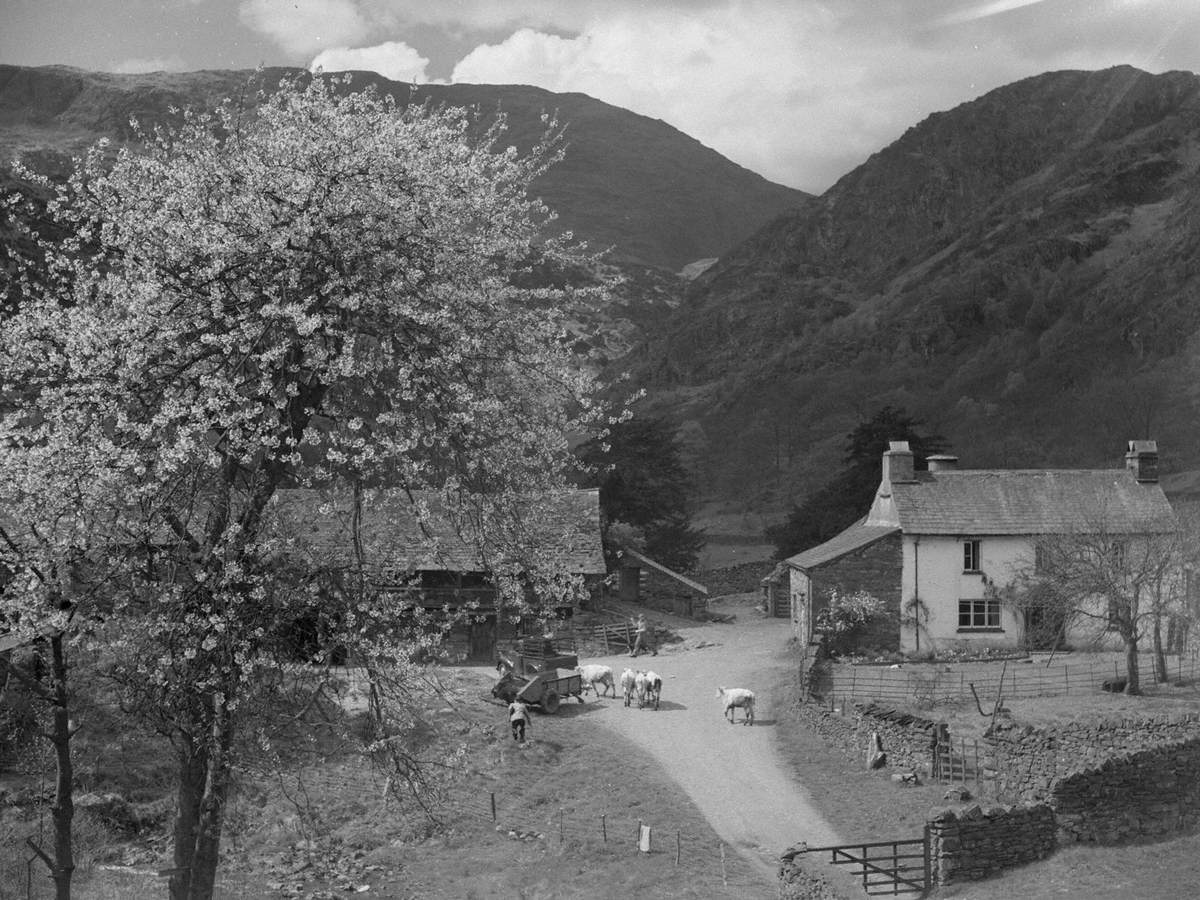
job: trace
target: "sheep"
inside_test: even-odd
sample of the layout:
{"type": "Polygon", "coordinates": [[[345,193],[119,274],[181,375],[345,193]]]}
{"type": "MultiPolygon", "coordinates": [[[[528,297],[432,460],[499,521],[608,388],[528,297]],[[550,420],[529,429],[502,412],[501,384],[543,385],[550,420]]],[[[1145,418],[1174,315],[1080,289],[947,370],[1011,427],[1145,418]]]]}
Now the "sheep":
{"type": "Polygon", "coordinates": [[[655,710],[658,710],[660,701],[662,684],[661,676],[651,670],[645,673],[645,689],[647,696],[647,702],[651,702],[655,710]]]}
{"type": "Polygon", "coordinates": [[[582,678],[583,690],[585,694],[589,687],[596,692],[598,696],[606,696],[608,689],[612,690],[614,699],[616,695],[616,691],[612,668],[604,665],[593,664],[578,667],[582,678]],[[597,689],[596,684],[604,685],[604,694],[597,689]]]}
{"type": "Polygon", "coordinates": [[[725,717],[733,724],[735,720],[735,709],[741,707],[744,712],[744,725],[753,725],[754,715],[755,696],[752,691],[741,688],[731,688],[717,687],[717,697],[722,699],[725,717]]]}
{"type": "Polygon", "coordinates": [[[624,703],[625,707],[630,707],[632,698],[636,685],[636,673],[631,669],[625,668],[621,674],[620,681],[624,698],[624,703]]]}
{"type": "Polygon", "coordinates": [[[646,694],[648,687],[646,675],[644,671],[638,670],[635,674],[635,689],[638,701],[638,709],[644,708],[646,694]]]}

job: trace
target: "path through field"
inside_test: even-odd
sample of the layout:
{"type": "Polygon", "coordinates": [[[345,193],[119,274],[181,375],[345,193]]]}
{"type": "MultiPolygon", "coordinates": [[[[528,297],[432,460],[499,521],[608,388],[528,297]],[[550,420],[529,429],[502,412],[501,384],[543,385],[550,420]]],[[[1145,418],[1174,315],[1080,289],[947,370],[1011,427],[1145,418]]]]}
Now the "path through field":
{"type": "Polygon", "coordinates": [[[657,758],[698,806],[720,837],[774,878],[781,850],[803,839],[812,847],[840,843],[837,835],[812,806],[803,787],[794,780],[776,747],[775,717],[767,687],[778,682],[785,666],[785,645],[790,633],[787,620],[767,619],[751,608],[739,605],[735,624],[708,624],[689,631],[690,644],[700,638],[714,645],[676,651],[666,647],[657,657],[644,655],[633,661],[628,654],[589,658],[585,662],[609,664],[617,676],[625,666],[654,670],[664,678],[660,710],[625,708],[621,699],[604,699],[588,718],[623,735],[657,758]],[[756,723],[750,727],[728,724],[716,695],[718,686],[750,688],[757,696],[756,723]]]}

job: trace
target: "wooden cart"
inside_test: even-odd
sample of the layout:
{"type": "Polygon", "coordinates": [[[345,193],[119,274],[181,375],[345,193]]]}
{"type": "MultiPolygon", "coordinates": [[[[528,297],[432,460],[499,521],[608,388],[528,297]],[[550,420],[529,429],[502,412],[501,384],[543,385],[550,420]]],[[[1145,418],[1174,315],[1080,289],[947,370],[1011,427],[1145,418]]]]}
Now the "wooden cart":
{"type": "Polygon", "coordinates": [[[578,665],[578,656],[555,648],[550,638],[527,638],[518,641],[513,648],[500,651],[497,668],[503,675],[492,690],[492,695],[507,702],[518,699],[536,706],[545,713],[555,714],[564,698],[574,696],[580,703],[584,702],[582,676],[576,669],[578,665]]]}

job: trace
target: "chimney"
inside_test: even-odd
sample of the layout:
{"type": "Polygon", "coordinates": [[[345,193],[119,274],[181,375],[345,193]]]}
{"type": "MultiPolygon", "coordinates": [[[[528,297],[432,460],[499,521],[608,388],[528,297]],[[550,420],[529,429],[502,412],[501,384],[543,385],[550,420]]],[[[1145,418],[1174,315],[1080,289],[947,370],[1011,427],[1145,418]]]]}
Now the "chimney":
{"type": "Polygon", "coordinates": [[[1129,440],[1128,445],[1128,450],[1125,456],[1126,468],[1133,472],[1135,478],[1138,483],[1158,483],[1158,455],[1156,441],[1150,440],[1129,440]]]}
{"type": "Polygon", "coordinates": [[[956,470],[958,467],[958,457],[953,455],[945,454],[936,454],[928,457],[926,461],[930,472],[939,472],[956,470]]]}
{"type": "Polygon", "coordinates": [[[882,485],[914,482],[914,463],[913,454],[907,441],[890,441],[888,450],[883,454],[882,465],[882,485]]]}

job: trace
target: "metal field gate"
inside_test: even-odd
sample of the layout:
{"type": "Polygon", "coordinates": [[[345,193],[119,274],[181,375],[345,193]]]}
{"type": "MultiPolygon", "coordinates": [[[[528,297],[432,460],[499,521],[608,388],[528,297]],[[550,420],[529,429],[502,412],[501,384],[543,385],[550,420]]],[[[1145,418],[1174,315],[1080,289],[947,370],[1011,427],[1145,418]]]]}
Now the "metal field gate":
{"type": "Polygon", "coordinates": [[[926,827],[922,838],[878,842],[807,848],[809,852],[829,852],[831,864],[851,866],[850,873],[861,878],[862,889],[869,895],[899,895],[904,894],[924,896],[932,886],[929,839],[929,831],[926,827]]]}

